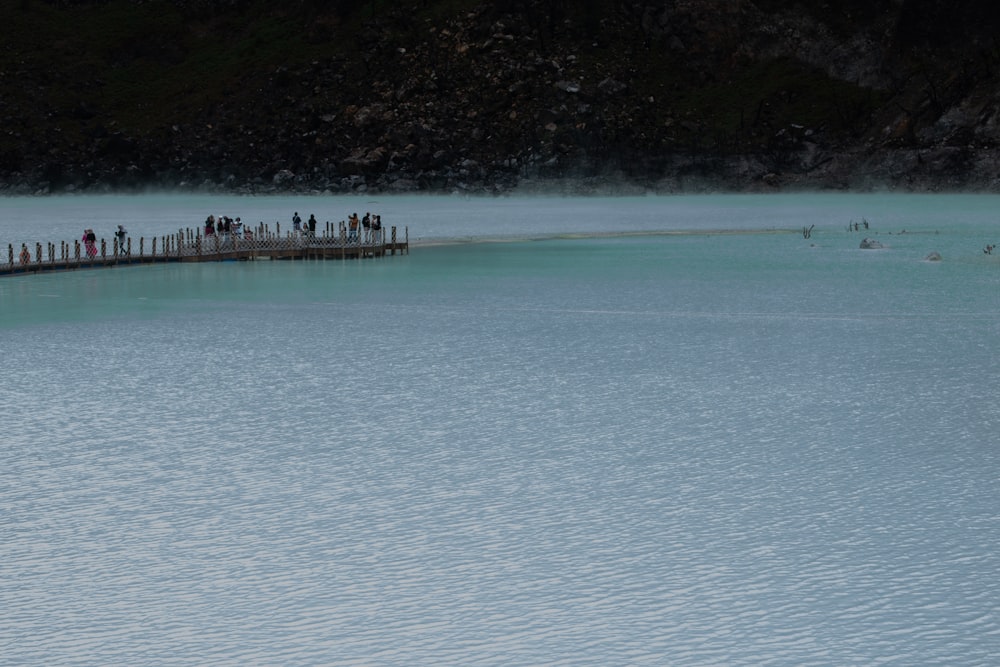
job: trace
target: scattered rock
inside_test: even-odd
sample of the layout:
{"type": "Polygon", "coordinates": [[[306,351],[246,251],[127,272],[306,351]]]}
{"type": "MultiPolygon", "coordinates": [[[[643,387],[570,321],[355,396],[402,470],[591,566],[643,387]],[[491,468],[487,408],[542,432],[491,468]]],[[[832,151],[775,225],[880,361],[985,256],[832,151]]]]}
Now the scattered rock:
{"type": "MultiPolygon", "coordinates": [[[[626,0],[612,13],[595,17],[589,3],[559,3],[558,20],[546,13],[552,3],[480,3],[460,13],[435,12],[415,31],[411,3],[331,3],[344,8],[357,5],[358,49],[346,53],[319,47],[315,58],[247,69],[233,88],[251,96],[200,90],[197,105],[183,98],[167,114],[143,113],[142,100],[130,100],[128,109],[113,109],[106,95],[72,91],[108,90],[100,71],[75,82],[72,62],[43,72],[9,64],[0,75],[18,83],[0,101],[4,132],[0,137],[0,193],[98,192],[155,186],[238,193],[414,191],[498,193],[551,186],[574,192],[776,191],[785,189],[1000,190],[1000,71],[993,67],[992,40],[959,40],[962,49],[932,48],[899,31],[904,7],[911,25],[935,26],[929,8],[942,3],[853,3],[848,14],[827,3],[626,0]],[[834,108],[825,118],[799,118],[799,110],[834,108]],[[816,76],[800,89],[776,84],[816,76]],[[748,88],[747,71],[765,79],[748,88]],[[752,91],[738,98],[726,90],[752,91]]],[[[210,5],[216,18],[241,11],[242,3],[181,0],[176,6],[198,15],[210,5]]],[[[964,20],[958,11],[941,14],[959,28],[991,36],[992,26],[964,20]]],[[[348,25],[332,12],[314,25],[348,25]]],[[[33,54],[13,52],[8,63],[31,63],[33,54]]],[[[288,21],[302,18],[292,6],[279,9],[288,21]]],[[[309,40],[332,35],[312,29],[309,40]]],[[[187,56],[170,50],[168,63],[187,56]]],[[[52,11],[77,3],[55,2],[52,11]]]]}

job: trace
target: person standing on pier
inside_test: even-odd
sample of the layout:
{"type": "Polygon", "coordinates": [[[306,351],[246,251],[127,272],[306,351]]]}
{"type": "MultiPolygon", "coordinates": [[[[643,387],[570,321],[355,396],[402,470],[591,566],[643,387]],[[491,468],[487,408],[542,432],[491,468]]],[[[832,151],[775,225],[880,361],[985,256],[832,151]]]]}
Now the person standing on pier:
{"type": "Polygon", "coordinates": [[[118,244],[118,250],[119,254],[124,254],[125,246],[125,240],[127,235],[127,231],[123,225],[119,224],[115,236],[117,240],[118,244]]]}
{"type": "Polygon", "coordinates": [[[308,222],[308,229],[310,237],[315,237],[315,232],[317,224],[317,221],[314,214],[310,214],[308,222]]]}
{"type": "Polygon", "coordinates": [[[301,219],[297,210],[293,215],[292,221],[293,225],[293,231],[297,233],[301,231],[301,219]]]}
{"type": "Polygon", "coordinates": [[[357,213],[355,212],[348,218],[349,230],[348,241],[358,242],[358,235],[359,219],[357,213]]]}
{"type": "Polygon", "coordinates": [[[95,257],[97,253],[96,240],[96,235],[92,229],[86,229],[82,239],[86,249],[87,256],[91,258],[95,257]]]}
{"type": "Polygon", "coordinates": [[[21,264],[29,264],[31,260],[30,252],[26,246],[27,245],[22,243],[22,248],[20,252],[20,260],[21,264]]]}

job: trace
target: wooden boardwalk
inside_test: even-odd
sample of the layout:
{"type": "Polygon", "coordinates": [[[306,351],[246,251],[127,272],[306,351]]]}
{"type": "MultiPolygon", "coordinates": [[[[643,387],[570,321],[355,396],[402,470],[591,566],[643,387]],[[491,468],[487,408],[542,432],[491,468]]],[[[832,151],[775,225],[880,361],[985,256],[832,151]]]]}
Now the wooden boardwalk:
{"type": "Polygon", "coordinates": [[[336,234],[329,230],[321,234],[311,235],[306,232],[287,233],[283,236],[262,225],[250,233],[242,235],[218,234],[203,236],[200,230],[180,230],[177,234],[134,241],[131,237],[119,246],[117,238],[109,242],[102,238],[89,250],[82,241],[28,245],[18,248],[8,245],[6,257],[0,257],[0,276],[154,263],[183,262],[321,259],[362,259],[409,253],[408,228],[404,228],[404,236],[399,240],[395,226],[373,238],[360,233],[356,240],[345,233],[336,234]]]}

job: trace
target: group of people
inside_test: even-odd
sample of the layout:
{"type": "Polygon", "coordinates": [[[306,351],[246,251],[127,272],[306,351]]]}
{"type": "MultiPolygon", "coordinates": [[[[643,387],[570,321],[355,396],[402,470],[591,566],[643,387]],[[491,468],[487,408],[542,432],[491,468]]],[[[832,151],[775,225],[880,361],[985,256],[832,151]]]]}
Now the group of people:
{"type": "Polygon", "coordinates": [[[219,235],[220,236],[251,239],[254,233],[248,228],[244,228],[243,224],[239,216],[234,219],[223,215],[217,217],[210,214],[207,218],[204,224],[204,236],[207,237],[219,235]]]}
{"type": "MultiPolygon", "coordinates": [[[[348,231],[347,240],[357,242],[359,239],[359,226],[363,230],[364,242],[367,243],[371,242],[375,243],[380,240],[382,227],[380,215],[373,215],[367,211],[360,221],[356,212],[348,217],[347,225],[348,231]]],[[[342,232],[345,224],[343,221],[340,223],[342,232]]]]}
{"type": "MultiPolygon", "coordinates": [[[[373,215],[368,211],[361,219],[356,212],[339,222],[339,230],[341,237],[346,237],[348,241],[358,243],[361,239],[360,233],[363,229],[363,243],[376,243],[381,239],[381,215],[373,215]]],[[[240,217],[219,216],[209,215],[204,224],[204,233],[206,237],[216,235],[248,239],[253,239],[253,231],[248,227],[244,227],[240,217]]],[[[297,233],[305,233],[315,237],[317,220],[312,213],[304,224],[297,211],[292,218],[293,230],[297,233]]],[[[87,257],[92,259],[98,255],[97,237],[93,229],[86,228],[81,238],[87,257]]],[[[125,253],[128,232],[120,223],[114,233],[119,253],[125,253]]],[[[19,256],[20,263],[28,265],[31,261],[31,253],[26,244],[22,244],[19,256]]]]}
{"type": "MultiPolygon", "coordinates": [[[[92,228],[86,228],[81,238],[87,258],[92,259],[98,255],[97,236],[92,228]]],[[[119,253],[125,252],[125,243],[127,235],[127,231],[123,225],[119,224],[117,230],[113,233],[118,243],[119,253]]],[[[29,264],[31,261],[31,253],[26,244],[22,243],[22,247],[19,254],[19,260],[21,264],[29,264]]]]}
{"type": "MultiPolygon", "coordinates": [[[[377,243],[381,238],[381,216],[366,212],[364,216],[359,218],[358,213],[354,212],[345,220],[340,221],[338,230],[341,236],[346,238],[348,242],[356,243],[362,240],[363,232],[363,243],[377,243]]],[[[310,214],[309,218],[304,224],[297,210],[292,217],[292,223],[293,231],[297,233],[306,233],[311,236],[315,236],[317,221],[314,214],[310,214]]]]}
{"type": "Polygon", "coordinates": [[[292,221],[293,231],[297,234],[305,232],[311,237],[315,236],[317,221],[314,214],[310,214],[309,219],[303,224],[302,219],[297,211],[293,214],[292,221]]]}
{"type": "MultiPolygon", "coordinates": [[[[382,223],[380,215],[374,215],[367,211],[362,218],[355,212],[339,223],[339,233],[351,242],[377,243],[381,238],[382,223]]],[[[238,238],[252,238],[252,230],[244,227],[240,217],[232,218],[223,215],[217,216],[209,215],[205,221],[203,230],[206,237],[218,235],[225,236],[234,236],[238,238]]],[[[297,210],[292,217],[292,229],[295,234],[306,234],[311,237],[315,237],[318,224],[315,214],[310,214],[308,220],[304,221],[297,210]]]]}
{"type": "MultiPolygon", "coordinates": [[[[98,252],[96,235],[92,228],[86,228],[80,240],[84,243],[85,253],[88,258],[95,258],[98,252]]],[[[116,240],[119,253],[124,253],[126,245],[127,231],[122,224],[119,224],[114,234],[116,240]]]]}

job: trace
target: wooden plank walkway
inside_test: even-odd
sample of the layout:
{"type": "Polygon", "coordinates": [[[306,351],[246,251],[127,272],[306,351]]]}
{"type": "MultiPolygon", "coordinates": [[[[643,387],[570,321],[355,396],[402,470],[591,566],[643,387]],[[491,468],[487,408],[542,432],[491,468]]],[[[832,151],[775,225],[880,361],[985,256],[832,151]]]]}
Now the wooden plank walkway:
{"type": "Polygon", "coordinates": [[[400,240],[395,226],[391,227],[388,235],[382,233],[375,237],[361,235],[357,240],[343,232],[336,234],[329,230],[321,234],[311,235],[306,232],[287,233],[283,236],[262,225],[251,233],[240,236],[226,234],[202,235],[200,230],[180,230],[177,234],[149,239],[139,238],[136,244],[130,237],[120,246],[116,238],[110,244],[104,239],[99,240],[90,251],[81,241],[42,244],[37,242],[33,248],[24,243],[19,250],[8,244],[7,257],[0,257],[0,276],[55,271],[62,271],[125,265],[183,262],[321,259],[362,259],[409,253],[408,228],[404,228],[404,237],[400,240]]]}

